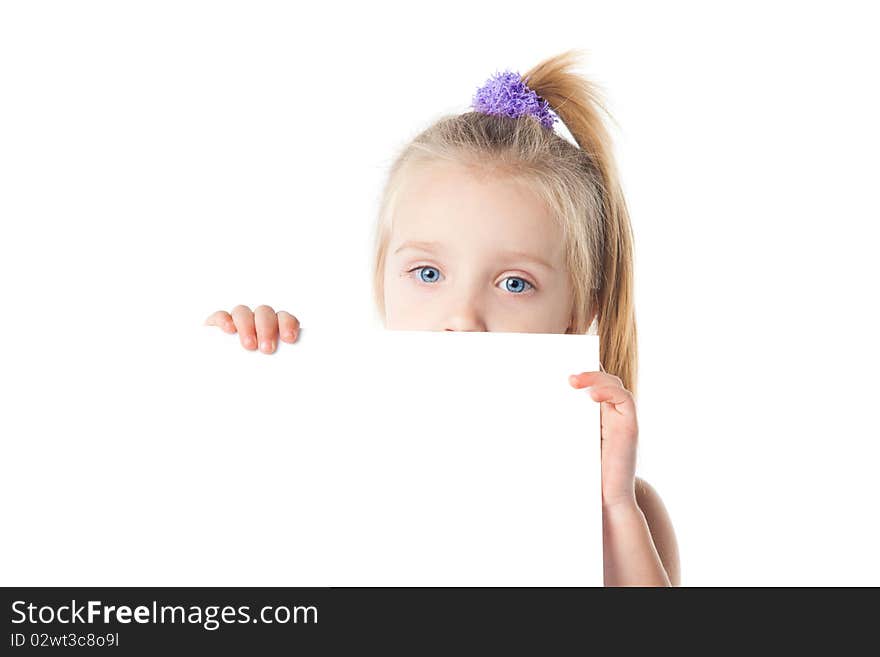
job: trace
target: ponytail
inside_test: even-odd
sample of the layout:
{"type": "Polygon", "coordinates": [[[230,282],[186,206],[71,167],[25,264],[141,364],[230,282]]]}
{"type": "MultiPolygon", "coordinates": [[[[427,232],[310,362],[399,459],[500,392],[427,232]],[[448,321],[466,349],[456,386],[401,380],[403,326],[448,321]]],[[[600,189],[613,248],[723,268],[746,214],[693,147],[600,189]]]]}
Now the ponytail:
{"type": "Polygon", "coordinates": [[[600,346],[600,360],[604,371],[619,377],[627,389],[635,395],[637,379],[637,339],[633,292],[633,241],[628,209],[620,186],[610,138],[600,115],[600,109],[610,116],[595,85],[572,71],[578,56],[577,51],[568,51],[538,64],[523,76],[528,86],[546,101],[563,122],[582,151],[589,157],[601,181],[601,260],[599,264],[599,287],[594,299],[600,346]]]}

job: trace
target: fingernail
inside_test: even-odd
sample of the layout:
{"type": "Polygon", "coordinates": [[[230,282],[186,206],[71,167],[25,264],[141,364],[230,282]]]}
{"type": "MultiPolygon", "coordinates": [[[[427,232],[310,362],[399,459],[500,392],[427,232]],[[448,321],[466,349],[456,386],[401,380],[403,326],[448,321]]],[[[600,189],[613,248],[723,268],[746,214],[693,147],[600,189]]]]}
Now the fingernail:
{"type": "Polygon", "coordinates": [[[251,348],[255,346],[255,339],[251,337],[247,337],[246,339],[245,337],[244,343],[247,348],[251,348]]]}
{"type": "Polygon", "coordinates": [[[291,332],[287,332],[286,334],[285,332],[284,338],[287,340],[293,340],[294,334],[291,332]]]}
{"type": "Polygon", "coordinates": [[[261,348],[264,353],[271,353],[273,349],[274,343],[271,341],[265,341],[261,344],[261,348]]]}

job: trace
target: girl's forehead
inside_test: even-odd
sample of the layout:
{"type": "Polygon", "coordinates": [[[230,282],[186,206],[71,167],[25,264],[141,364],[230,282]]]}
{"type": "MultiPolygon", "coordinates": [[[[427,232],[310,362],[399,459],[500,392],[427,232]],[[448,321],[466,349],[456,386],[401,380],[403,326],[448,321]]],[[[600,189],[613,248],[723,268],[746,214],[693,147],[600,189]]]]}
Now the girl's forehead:
{"type": "Polygon", "coordinates": [[[435,247],[493,247],[498,250],[528,251],[548,259],[562,258],[561,229],[544,201],[531,187],[518,177],[447,163],[438,163],[420,167],[403,181],[392,220],[391,244],[395,249],[405,242],[435,243],[435,247]]]}

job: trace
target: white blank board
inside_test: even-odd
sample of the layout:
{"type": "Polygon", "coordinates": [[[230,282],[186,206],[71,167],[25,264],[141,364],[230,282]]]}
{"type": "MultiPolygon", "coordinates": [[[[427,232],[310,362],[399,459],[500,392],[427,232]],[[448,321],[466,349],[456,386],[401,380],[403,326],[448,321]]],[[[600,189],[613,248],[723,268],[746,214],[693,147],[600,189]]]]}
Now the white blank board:
{"type": "Polygon", "coordinates": [[[411,331],[331,331],[303,328],[298,341],[269,356],[240,348],[237,337],[207,326],[177,327],[151,341],[142,338],[124,352],[48,347],[43,366],[30,355],[30,376],[14,392],[5,422],[3,479],[4,525],[15,533],[4,545],[4,585],[282,585],[291,586],[602,585],[601,467],[598,405],[568,383],[568,374],[598,369],[597,336],[411,331]]]}

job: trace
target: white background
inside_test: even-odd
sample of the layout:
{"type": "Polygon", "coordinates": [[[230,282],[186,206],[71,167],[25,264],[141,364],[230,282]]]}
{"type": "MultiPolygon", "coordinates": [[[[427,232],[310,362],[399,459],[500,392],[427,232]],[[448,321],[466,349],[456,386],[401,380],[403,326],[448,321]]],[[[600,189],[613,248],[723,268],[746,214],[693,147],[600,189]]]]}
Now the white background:
{"type": "MultiPolygon", "coordinates": [[[[377,323],[370,294],[371,237],[381,183],[398,147],[443,113],[465,111],[476,88],[496,69],[526,70],[541,59],[571,47],[589,51],[586,71],[605,91],[636,240],[636,297],[640,343],[640,474],[661,493],[677,530],[685,585],[879,584],[876,467],[880,451],[873,415],[878,361],[876,283],[878,109],[875,22],[861,3],[589,3],[582,0],[537,6],[533,2],[333,5],[207,2],[4,3],[0,9],[0,320],[4,357],[64,346],[88,365],[90,357],[123,359],[145,339],[167,340],[219,308],[265,303],[297,313],[305,327],[348,327],[354,332],[377,323]]],[[[52,370],[2,367],[2,398],[25,389],[36,396],[52,370]]],[[[20,428],[4,423],[2,441],[7,468],[20,428]]]]}

